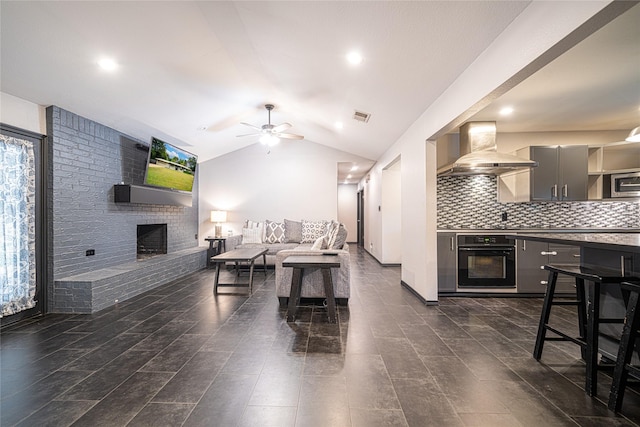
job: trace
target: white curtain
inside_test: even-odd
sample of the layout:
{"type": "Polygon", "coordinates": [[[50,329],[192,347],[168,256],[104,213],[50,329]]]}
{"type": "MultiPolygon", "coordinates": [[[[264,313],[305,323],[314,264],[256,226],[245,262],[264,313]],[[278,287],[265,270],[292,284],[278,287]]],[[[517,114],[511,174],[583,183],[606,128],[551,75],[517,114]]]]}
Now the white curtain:
{"type": "Polygon", "coordinates": [[[35,166],[33,146],[31,142],[3,135],[0,135],[0,317],[10,315],[31,308],[35,306],[36,281],[35,264],[35,166]]]}

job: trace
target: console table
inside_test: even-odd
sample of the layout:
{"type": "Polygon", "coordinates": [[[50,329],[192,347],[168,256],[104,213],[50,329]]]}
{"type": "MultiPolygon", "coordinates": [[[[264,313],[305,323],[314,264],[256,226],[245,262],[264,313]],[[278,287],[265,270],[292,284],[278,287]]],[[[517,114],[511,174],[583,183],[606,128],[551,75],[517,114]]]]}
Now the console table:
{"type": "Polygon", "coordinates": [[[284,259],[282,265],[293,269],[292,280],[287,313],[287,322],[291,322],[295,320],[295,316],[300,299],[303,275],[305,269],[322,269],[324,287],[327,304],[328,323],[337,323],[335,304],[335,300],[331,272],[331,268],[340,268],[341,264],[339,258],[333,255],[293,255],[284,259]]]}

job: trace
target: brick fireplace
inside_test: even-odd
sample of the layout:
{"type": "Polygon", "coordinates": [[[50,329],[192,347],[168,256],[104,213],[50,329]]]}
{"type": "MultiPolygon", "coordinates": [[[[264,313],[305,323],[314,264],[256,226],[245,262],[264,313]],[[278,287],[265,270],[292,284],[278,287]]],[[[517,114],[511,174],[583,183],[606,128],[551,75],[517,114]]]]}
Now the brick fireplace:
{"type": "Polygon", "coordinates": [[[167,254],[167,224],[139,224],[137,227],[137,259],[142,259],[161,254],[167,254]]]}

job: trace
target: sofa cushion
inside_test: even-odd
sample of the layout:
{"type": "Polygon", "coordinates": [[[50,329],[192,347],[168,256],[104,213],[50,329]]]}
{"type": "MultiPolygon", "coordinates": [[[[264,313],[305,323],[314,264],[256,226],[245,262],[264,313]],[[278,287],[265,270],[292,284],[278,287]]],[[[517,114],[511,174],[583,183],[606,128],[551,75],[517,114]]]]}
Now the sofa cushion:
{"type": "Polygon", "coordinates": [[[285,242],[290,243],[300,243],[302,239],[302,223],[298,221],[294,221],[285,219],[285,242]]]}
{"type": "Polygon", "coordinates": [[[313,243],[320,237],[325,236],[327,229],[327,222],[323,220],[319,221],[314,221],[302,220],[302,236],[301,243],[313,243]]]}
{"type": "Polygon", "coordinates": [[[281,243],[285,242],[285,223],[279,223],[268,220],[266,220],[264,224],[265,230],[265,237],[264,241],[267,243],[281,243]]]}
{"type": "Polygon", "coordinates": [[[261,248],[268,249],[267,255],[276,255],[279,251],[284,250],[292,250],[298,248],[299,244],[295,243],[276,243],[272,244],[262,243],[244,243],[235,247],[238,249],[261,248]]]}

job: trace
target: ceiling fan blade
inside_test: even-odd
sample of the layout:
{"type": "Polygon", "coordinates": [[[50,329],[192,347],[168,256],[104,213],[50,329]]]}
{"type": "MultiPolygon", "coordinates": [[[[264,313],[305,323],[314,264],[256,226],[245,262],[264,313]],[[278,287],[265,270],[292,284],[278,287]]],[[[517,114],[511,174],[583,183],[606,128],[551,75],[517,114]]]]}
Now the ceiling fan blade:
{"type": "Polygon", "coordinates": [[[252,133],[248,134],[236,135],[236,137],[240,137],[253,136],[262,135],[259,133],[252,133]]]}
{"type": "Polygon", "coordinates": [[[240,124],[253,128],[257,130],[261,130],[262,128],[245,122],[241,122],[240,124]]]}
{"type": "Polygon", "coordinates": [[[274,127],[272,130],[274,132],[281,132],[292,127],[293,126],[289,123],[282,123],[282,124],[275,126],[274,127]]]}
{"type": "Polygon", "coordinates": [[[278,133],[275,135],[281,138],[299,140],[304,139],[304,136],[294,134],[284,133],[278,133]]]}

